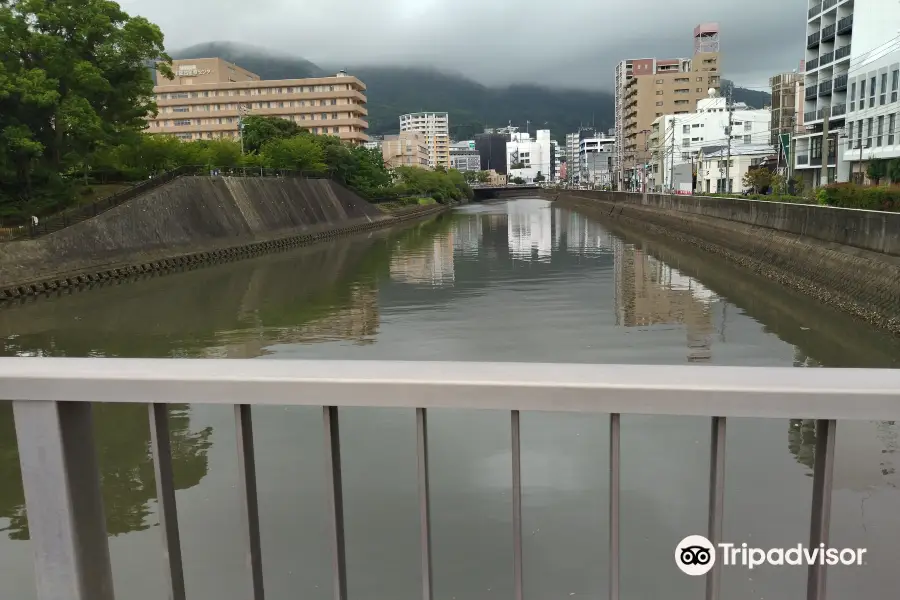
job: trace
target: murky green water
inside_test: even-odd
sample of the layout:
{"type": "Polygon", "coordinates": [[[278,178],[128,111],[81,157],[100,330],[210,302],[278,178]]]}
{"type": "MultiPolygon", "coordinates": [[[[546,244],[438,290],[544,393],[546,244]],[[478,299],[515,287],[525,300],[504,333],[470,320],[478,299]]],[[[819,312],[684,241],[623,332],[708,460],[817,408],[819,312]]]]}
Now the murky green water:
{"type": "MultiPolygon", "coordinates": [[[[642,238],[537,199],[475,206],[401,232],[383,232],[317,247],[68,295],[0,310],[0,351],[5,355],[465,360],[779,366],[896,367],[900,356],[897,341],[693,250],[642,238]]],[[[526,596],[530,598],[606,598],[608,417],[526,413],[522,421],[526,596]]],[[[440,600],[511,598],[512,584],[509,423],[507,414],[435,410],[431,417],[435,597],[440,600]]],[[[674,547],[685,535],[705,532],[709,427],[706,419],[624,416],[622,422],[622,594],[629,599],[702,597],[703,579],[682,576],[672,561],[674,547]]],[[[357,409],[342,411],[350,596],[386,600],[419,596],[414,416],[410,411],[357,409]]],[[[266,586],[270,598],[330,599],[330,567],[325,515],[323,442],[319,410],[270,408],[255,411],[266,586]]],[[[244,599],[250,594],[241,543],[233,413],[228,407],[184,406],[173,412],[173,445],[189,598],[204,600],[244,599]]],[[[898,430],[894,423],[839,423],[831,544],[869,548],[867,566],[830,569],[830,597],[892,598],[900,584],[900,498],[894,464],[898,430]]],[[[728,426],[725,539],[763,547],[795,545],[808,539],[814,429],[808,421],[731,420],[728,426]]],[[[127,405],[96,408],[97,433],[118,599],[150,600],[165,597],[146,408],[127,405]]],[[[0,599],[30,600],[35,595],[10,406],[0,403],[0,599]]],[[[723,598],[803,598],[807,572],[799,566],[753,570],[724,569],[723,598]]]]}

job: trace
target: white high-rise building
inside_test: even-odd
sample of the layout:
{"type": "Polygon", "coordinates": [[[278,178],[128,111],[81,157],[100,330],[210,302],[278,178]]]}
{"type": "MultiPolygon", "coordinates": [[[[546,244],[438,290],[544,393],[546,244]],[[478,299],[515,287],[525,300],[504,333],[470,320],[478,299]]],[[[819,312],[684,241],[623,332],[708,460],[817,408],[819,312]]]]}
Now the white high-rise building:
{"type": "Polygon", "coordinates": [[[543,181],[550,181],[554,167],[551,160],[551,149],[550,130],[538,130],[535,134],[535,139],[531,138],[529,134],[519,132],[511,134],[511,139],[506,145],[508,175],[510,179],[520,177],[527,183],[533,183],[539,174],[543,177],[543,181]]]}
{"type": "Polygon", "coordinates": [[[806,184],[816,186],[835,181],[859,180],[871,159],[888,159],[900,156],[900,30],[900,3],[887,0],[809,0],[807,19],[803,130],[795,137],[794,162],[795,173],[801,175],[806,184]],[[825,152],[823,138],[826,113],[831,113],[827,123],[829,152],[825,152]],[[823,172],[823,158],[826,154],[828,158],[823,172]]]}
{"type": "Polygon", "coordinates": [[[433,168],[440,167],[447,169],[451,168],[450,151],[449,122],[448,112],[422,112],[402,115],[400,119],[400,131],[416,131],[422,133],[425,137],[429,155],[429,167],[433,168]]]}

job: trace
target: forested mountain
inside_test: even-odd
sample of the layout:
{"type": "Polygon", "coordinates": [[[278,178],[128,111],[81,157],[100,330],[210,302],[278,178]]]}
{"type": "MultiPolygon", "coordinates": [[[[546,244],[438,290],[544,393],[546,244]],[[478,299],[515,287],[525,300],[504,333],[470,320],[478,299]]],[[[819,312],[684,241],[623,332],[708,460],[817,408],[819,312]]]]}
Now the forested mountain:
{"type": "MultiPolygon", "coordinates": [[[[612,128],[614,120],[614,100],[611,93],[602,91],[570,90],[522,84],[505,87],[487,87],[464,77],[421,68],[356,66],[344,67],[348,73],[358,77],[367,85],[370,135],[397,132],[399,115],[419,111],[448,111],[450,119],[452,136],[457,139],[468,139],[486,127],[498,127],[510,124],[532,130],[549,128],[554,138],[559,140],[582,125],[604,130],[612,128]]],[[[327,70],[304,59],[271,53],[263,49],[223,41],[193,46],[173,53],[174,58],[220,57],[235,63],[267,79],[297,78],[330,75],[337,69],[327,70]]],[[[768,102],[768,93],[734,88],[734,99],[760,108],[768,102]]]]}

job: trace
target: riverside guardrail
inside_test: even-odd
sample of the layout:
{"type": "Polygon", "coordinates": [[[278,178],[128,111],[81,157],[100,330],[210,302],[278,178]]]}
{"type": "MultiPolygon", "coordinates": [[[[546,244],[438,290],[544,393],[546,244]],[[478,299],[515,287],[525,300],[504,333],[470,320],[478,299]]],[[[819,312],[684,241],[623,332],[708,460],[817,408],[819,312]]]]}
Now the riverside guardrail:
{"type": "MultiPolygon", "coordinates": [[[[265,598],[252,421],[253,405],[322,405],[334,591],[335,600],[348,598],[339,417],[341,407],[399,407],[415,410],[422,595],[422,600],[432,599],[428,416],[431,409],[462,408],[510,412],[514,587],[516,600],[523,599],[522,494],[520,435],[521,410],[610,413],[609,599],[620,599],[620,431],[622,414],[709,416],[711,429],[707,538],[715,545],[722,541],[727,419],[733,417],[817,419],[809,547],[828,546],[837,420],[900,420],[900,371],[876,369],[825,369],[446,362],[136,359],[0,358],[0,398],[12,400],[30,533],[34,551],[38,600],[112,600],[114,596],[97,459],[92,440],[91,407],[94,402],[145,403],[149,413],[162,539],[171,599],[186,599],[168,428],[168,403],[233,404],[237,430],[244,541],[248,560],[248,596],[254,600],[265,598]]],[[[809,565],[807,600],[826,599],[826,564],[809,565]]],[[[720,598],[721,563],[716,563],[706,575],[706,599],[720,598]]]]}
{"type": "Polygon", "coordinates": [[[18,228],[7,230],[6,236],[0,236],[0,241],[9,241],[39,237],[59,230],[97,215],[182,176],[195,175],[205,175],[239,177],[308,177],[304,172],[280,169],[273,169],[254,167],[219,167],[207,165],[190,165],[176,168],[149,178],[130,187],[91,203],[67,209],[38,221],[36,225],[32,223],[18,228]]]}

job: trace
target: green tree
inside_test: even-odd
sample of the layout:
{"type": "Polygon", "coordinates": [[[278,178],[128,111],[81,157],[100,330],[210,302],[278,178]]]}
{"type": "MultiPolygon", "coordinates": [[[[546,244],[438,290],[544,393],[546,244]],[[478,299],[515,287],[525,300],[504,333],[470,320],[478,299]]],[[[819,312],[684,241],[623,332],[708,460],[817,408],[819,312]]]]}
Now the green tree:
{"type": "Polygon", "coordinates": [[[519,177],[512,177],[509,181],[509,183],[514,184],[524,184],[525,180],[523,178],[519,177]]]}
{"type": "Polygon", "coordinates": [[[890,161],[887,171],[888,171],[887,175],[891,182],[892,183],[900,183],[900,158],[895,158],[890,161]]]}
{"type": "Polygon", "coordinates": [[[298,135],[301,131],[300,127],[292,121],[278,117],[250,115],[242,120],[242,134],[245,152],[258,153],[264,144],[271,140],[288,138],[298,135]]]}
{"type": "Polygon", "coordinates": [[[750,188],[755,193],[764,193],[770,186],[772,182],[772,172],[765,168],[758,167],[749,169],[742,178],[742,183],[745,188],[750,188]]]}
{"type": "Polygon", "coordinates": [[[311,135],[298,135],[290,138],[278,138],[267,141],[259,151],[264,158],[266,166],[273,168],[298,170],[310,173],[322,173],[326,168],[324,150],[311,135]]]}
{"type": "Polygon", "coordinates": [[[539,183],[545,181],[545,176],[540,172],[539,172],[534,176],[534,181],[535,183],[539,183]]]}
{"type": "Polygon", "coordinates": [[[888,161],[881,159],[872,159],[867,166],[866,174],[877,186],[880,182],[884,178],[888,175],[888,161]]]}
{"type": "Polygon", "coordinates": [[[46,206],[63,203],[71,196],[59,195],[78,173],[86,175],[106,149],[120,145],[134,133],[144,128],[147,117],[156,111],[149,65],[157,65],[163,76],[171,77],[170,59],[165,55],[161,30],[143,17],[131,17],[114,2],[107,0],[0,0],[0,140],[0,204],[30,209],[36,198],[52,195],[46,206]]]}

